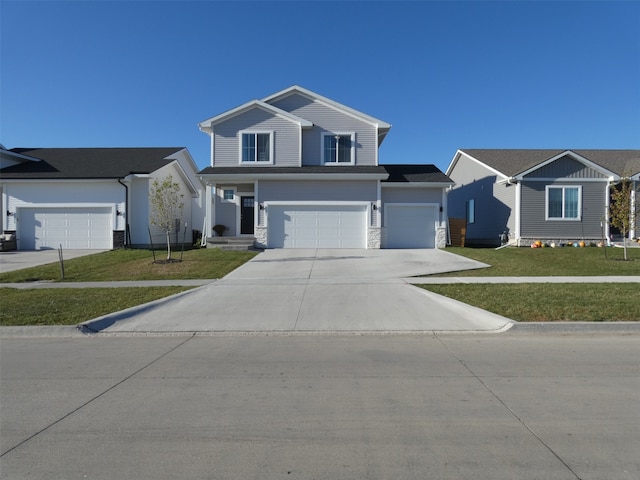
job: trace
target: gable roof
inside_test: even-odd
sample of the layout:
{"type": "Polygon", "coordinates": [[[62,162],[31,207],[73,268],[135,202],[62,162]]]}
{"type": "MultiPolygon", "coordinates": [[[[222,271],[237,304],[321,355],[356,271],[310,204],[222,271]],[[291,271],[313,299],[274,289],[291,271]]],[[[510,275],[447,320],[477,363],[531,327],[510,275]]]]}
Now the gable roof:
{"type": "Polygon", "coordinates": [[[170,156],[184,149],[184,147],[163,147],[159,148],[17,148],[9,150],[18,154],[36,158],[41,161],[25,163],[11,166],[0,170],[0,174],[3,179],[112,179],[123,178],[132,173],[147,174],[151,173],[174,161],[170,156]]]}
{"type": "Polygon", "coordinates": [[[253,100],[203,121],[198,124],[199,128],[203,131],[210,131],[213,126],[255,108],[258,108],[271,114],[283,118],[299,125],[304,128],[314,126],[311,122],[264,102],[260,100],[253,100]]]}
{"type": "Polygon", "coordinates": [[[379,132],[379,142],[380,144],[392,126],[390,124],[377,118],[371,116],[309,90],[298,85],[294,85],[264,98],[261,100],[266,103],[271,103],[294,94],[298,94],[331,107],[337,110],[376,126],[379,132]]]}
{"type": "Polygon", "coordinates": [[[620,176],[627,175],[633,175],[640,172],[640,150],[588,150],[578,149],[574,150],[560,149],[460,149],[447,171],[449,174],[460,152],[465,153],[507,177],[513,177],[524,172],[530,171],[555,157],[560,156],[564,153],[574,153],[595,164],[620,176]]]}

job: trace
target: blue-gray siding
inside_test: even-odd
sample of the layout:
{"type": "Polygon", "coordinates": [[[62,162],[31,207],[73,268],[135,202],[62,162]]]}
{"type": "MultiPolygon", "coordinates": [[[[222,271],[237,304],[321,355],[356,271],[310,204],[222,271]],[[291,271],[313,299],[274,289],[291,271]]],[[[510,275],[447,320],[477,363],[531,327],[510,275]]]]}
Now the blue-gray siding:
{"type": "Polygon", "coordinates": [[[522,183],[521,200],[522,204],[521,211],[522,218],[521,223],[521,236],[525,238],[558,239],[596,239],[601,237],[601,222],[605,216],[605,203],[607,188],[607,182],[571,182],[559,180],[555,182],[531,181],[522,183]],[[582,220],[545,220],[546,185],[582,185],[582,220]]]}
{"type": "Polygon", "coordinates": [[[606,178],[603,174],[594,169],[587,166],[582,163],[575,160],[569,156],[565,156],[538,169],[525,176],[525,178],[574,178],[578,179],[593,178],[606,178]]]}
{"type": "MultiPolygon", "coordinates": [[[[239,132],[243,130],[258,131],[274,131],[273,139],[274,165],[279,166],[299,166],[299,151],[300,127],[296,124],[257,108],[236,116],[214,127],[214,167],[232,167],[240,165],[240,140],[239,132]]],[[[261,163],[251,163],[252,167],[261,163]]]]}
{"type": "Polygon", "coordinates": [[[321,156],[321,140],[323,132],[338,132],[347,133],[356,132],[356,142],[355,161],[357,165],[375,165],[377,148],[377,128],[368,123],[304,96],[293,94],[272,104],[275,106],[314,123],[314,128],[303,131],[303,156],[302,161],[304,165],[320,165],[322,161],[321,156]]]}
{"type": "Polygon", "coordinates": [[[448,213],[450,218],[466,218],[466,205],[469,200],[475,200],[475,222],[467,225],[466,238],[469,243],[499,243],[499,235],[506,231],[513,236],[515,232],[515,221],[516,215],[515,208],[516,186],[495,183],[503,179],[494,172],[462,154],[450,176],[457,185],[448,193],[448,213]]]}

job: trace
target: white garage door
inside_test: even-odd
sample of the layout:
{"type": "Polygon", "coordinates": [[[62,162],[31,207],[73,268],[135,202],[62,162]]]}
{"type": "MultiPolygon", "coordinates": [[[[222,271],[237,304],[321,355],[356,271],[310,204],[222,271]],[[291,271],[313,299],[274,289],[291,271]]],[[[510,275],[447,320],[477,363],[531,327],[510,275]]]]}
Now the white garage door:
{"type": "Polygon", "coordinates": [[[20,208],[19,215],[20,248],[26,250],[33,250],[53,248],[57,249],[62,245],[63,249],[112,249],[112,227],[111,208],[93,208],[20,208]]]}
{"type": "Polygon", "coordinates": [[[270,248],[366,248],[366,206],[344,205],[273,205],[268,207],[268,244],[270,248]]]}
{"type": "Polygon", "coordinates": [[[437,217],[437,206],[433,205],[385,204],[385,222],[387,239],[386,248],[435,248],[435,240],[436,230],[435,226],[437,217]]]}

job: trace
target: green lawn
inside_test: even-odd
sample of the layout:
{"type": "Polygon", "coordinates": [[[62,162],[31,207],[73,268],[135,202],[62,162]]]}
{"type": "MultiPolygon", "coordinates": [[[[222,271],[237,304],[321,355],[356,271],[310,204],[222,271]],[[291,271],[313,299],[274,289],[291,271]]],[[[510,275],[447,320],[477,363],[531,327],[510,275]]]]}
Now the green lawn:
{"type": "MultiPolygon", "coordinates": [[[[72,259],[64,261],[65,273],[65,282],[180,279],[212,279],[221,278],[255,256],[257,252],[243,251],[225,251],[218,249],[199,249],[184,251],[183,262],[163,264],[153,263],[152,251],[139,249],[120,249],[72,259]]],[[[0,283],[16,283],[38,281],[60,281],[60,268],[58,262],[47,265],[0,274],[0,283]]],[[[155,253],[158,259],[163,259],[166,252],[160,251],[155,253]]],[[[180,252],[174,252],[172,258],[180,258],[180,252]]]]}
{"type": "Polygon", "coordinates": [[[4,288],[0,289],[0,326],[29,325],[74,325],[110,313],[152,301],[187,290],[190,287],[153,287],[149,288],[87,288],[33,289],[23,289],[4,288]]]}
{"type": "Polygon", "coordinates": [[[511,247],[498,250],[490,248],[472,248],[448,247],[446,251],[491,265],[491,267],[476,270],[438,274],[437,276],[592,276],[630,275],[640,276],[640,248],[627,248],[629,261],[623,261],[623,248],[599,248],[595,247],[575,248],[571,247],[555,248],[540,248],[536,249],[511,247]]]}
{"type": "MultiPolygon", "coordinates": [[[[526,284],[486,284],[420,285],[422,288],[501,315],[519,321],[640,321],[640,284],[548,284],[530,283],[526,284]]],[[[640,276],[640,248],[628,248],[628,261],[623,261],[623,250],[619,248],[598,248],[594,247],[576,248],[571,247],[534,249],[522,248],[487,249],[451,247],[447,251],[491,265],[492,267],[435,275],[439,277],[526,276],[640,276]]]]}
{"type": "Polygon", "coordinates": [[[518,321],[640,321],[640,283],[624,284],[531,284],[465,284],[443,285],[419,285],[425,289],[518,321]]]}

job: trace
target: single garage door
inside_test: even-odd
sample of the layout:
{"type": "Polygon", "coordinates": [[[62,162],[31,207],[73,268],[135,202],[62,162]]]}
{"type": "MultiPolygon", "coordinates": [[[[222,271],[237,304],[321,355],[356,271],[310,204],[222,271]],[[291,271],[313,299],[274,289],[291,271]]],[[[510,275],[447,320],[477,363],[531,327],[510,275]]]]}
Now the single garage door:
{"type": "Polygon", "coordinates": [[[268,244],[270,248],[366,248],[366,206],[354,205],[270,205],[268,209],[268,244]]]}
{"type": "Polygon", "coordinates": [[[26,250],[33,250],[53,248],[57,249],[62,245],[63,249],[112,249],[112,219],[111,208],[90,207],[92,208],[19,208],[19,232],[20,248],[26,250]]]}
{"type": "Polygon", "coordinates": [[[386,244],[386,248],[435,248],[435,243],[437,211],[437,206],[433,205],[409,204],[385,204],[385,222],[387,239],[386,244]]]}

